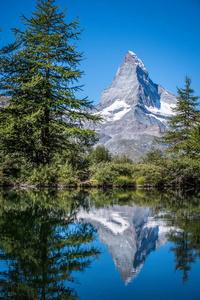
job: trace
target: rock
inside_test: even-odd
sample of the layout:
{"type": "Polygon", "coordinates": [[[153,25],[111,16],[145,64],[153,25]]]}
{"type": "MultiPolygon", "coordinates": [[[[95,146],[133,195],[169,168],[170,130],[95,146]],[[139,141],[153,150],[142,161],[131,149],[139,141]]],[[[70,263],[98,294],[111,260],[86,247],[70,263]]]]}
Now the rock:
{"type": "Polygon", "coordinates": [[[0,94],[0,109],[4,108],[5,107],[9,104],[8,98],[4,96],[1,96],[0,94]]]}
{"type": "Polygon", "coordinates": [[[95,108],[105,120],[95,128],[100,135],[100,139],[98,144],[103,145],[107,148],[114,154],[127,154],[135,161],[137,161],[149,151],[152,146],[156,146],[153,136],[157,136],[168,128],[167,122],[169,117],[173,115],[173,109],[176,105],[176,97],[161,86],[152,82],[142,61],[133,52],[128,51],[125,56],[124,61],[119,67],[117,72],[110,86],[104,90],[101,96],[100,102],[95,108]]]}

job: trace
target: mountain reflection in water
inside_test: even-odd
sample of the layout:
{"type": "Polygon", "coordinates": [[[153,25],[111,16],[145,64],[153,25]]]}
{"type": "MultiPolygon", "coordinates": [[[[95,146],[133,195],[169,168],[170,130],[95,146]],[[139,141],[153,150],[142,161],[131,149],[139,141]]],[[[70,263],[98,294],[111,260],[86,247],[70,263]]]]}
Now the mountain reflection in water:
{"type": "Polygon", "coordinates": [[[150,253],[159,249],[170,241],[170,250],[174,255],[175,271],[182,274],[183,284],[189,280],[189,274],[193,266],[200,257],[200,196],[192,196],[186,197],[172,192],[144,191],[126,191],[114,190],[105,192],[93,190],[89,192],[79,191],[36,191],[32,190],[16,191],[0,191],[0,290],[2,299],[78,299],[77,287],[70,284],[79,282],[80,273],[91,267],[93,262],[99,257],[101,262],[101,247],[97,241],[97,237],[106,246],[112,257],[116,268],[121,273],[121,279],[127,284],[137,277],[150,253]]]}
{"type": "Polygon", "coordinates": [[[92,224],[97,229],[99,237],[102,243],[106,245],[115,263],[116,268],[120,271],[122,280],[126,283],[130,282],[134,278],[135,278],[140,271],[145,261],[148,254],[152,251],[156,250],[167,243],[166,234],[169,230],[164,221],[158,219],[154,221],[152,211],[149,207],[139,207],[133,203],[132,206],[125,206],[113,205],[112,207],[96,209],[95,207],[91,207],[88,212],[82,209],[77,215],[78,220],[81,221],[92,224]]]}

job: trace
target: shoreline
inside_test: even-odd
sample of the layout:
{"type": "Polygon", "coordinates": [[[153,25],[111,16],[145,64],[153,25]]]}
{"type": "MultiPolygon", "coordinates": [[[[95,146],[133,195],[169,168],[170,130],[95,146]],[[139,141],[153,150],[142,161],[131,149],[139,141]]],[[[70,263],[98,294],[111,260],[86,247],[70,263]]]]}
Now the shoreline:
{"type": "Polygon", "coordinates": [[[59,190],[66,189],[90,189],[94,188],[101,189],[183,189],[190,188],[191,190],[200,188],[199,186],[189,184],[185,185],[179,183],[173,183],[169,184],[169,183],[161,185],[151,184],[138,185],[134,184],[121,185],[111,184],[96,184],[88,182],[81,182],[77,184],[60,185],[62,184],[49,185],[39,184],[24,184],[16,183],[4,184],[0,184],[0,189],[10,188],[11,189],[22,189],[20,190],[27,189],[55,189],[59,190]]]}

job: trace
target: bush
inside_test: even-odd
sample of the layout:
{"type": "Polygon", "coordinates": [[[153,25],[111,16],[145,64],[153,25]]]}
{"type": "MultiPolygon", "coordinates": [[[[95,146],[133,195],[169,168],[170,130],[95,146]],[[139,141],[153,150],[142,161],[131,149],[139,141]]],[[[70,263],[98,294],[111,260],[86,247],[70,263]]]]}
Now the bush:
{"type": "Polygon", "coordinates": [[[152,165],[150,164],[139,163],[135,169],[135,171],[133,175],[132,175],[133,177],[138,179],[141,177],[145,178],[145,184],[153,184],[158,186],[162,185],[166,182],[167,178],[167,174],[169,171],[163,166],[157,166],[153,164],[152,165]]]}
{"type": "Polygon", "coordinates": [[[114,156],[114,157],[112,161],[113,163],[120,164],[134,164],[133,160],[130,158],[128,157],[130,156],[123,154],[125,155],[119,156],[118,155],[114,156]]]}
{"type": "Polygon", "coordinates": [[[3,172],[3,168],[0,167],[0,184],[4,184],[8,183],[8,181],[3,172]]]}
{"type": "Polygon", "coordinates": [[[133,183],[132,175],[134,167],[133,165],[127,164],[124,165],[120,164],[116,164],[112,162],[108,163],[102,163],[91,166],[90,168],[91,176],[92,174],[91,180],[95,180],[96,181],[100,184],[100,183],[107,184],[111,184],[115,183],[118,177],[127,178],[126,181],[127,181],[129,177],[129,182],[133,183]]]}
{"type": "Polygon", "coordinates": [[[92,150],[90,156],[89,154],[89,159],[92,165],[93,164],[97,164],[103,162],[110,162],[112,158],[112,157],[108,149],[107,149],[103,146],[98,145],[95,149],[92,150]]]}
{"type": "Polygon", "coordinates": [[[164,152],[159,149],[157,149],[153,147],[148,151],[150,152],[147,152],[146,156],[142,158],[142,162],[146,164],[151,164],[158,165],[163,163],[165,159],[165,157],[163,153],[164,152]]]}
{"type": "Polygon", "coordinates": [[[200,182],[200,162],[199,160],[195,160],[187,157],[180,157],[170,161],[168,168],[169,168],[171,175],[171,181],[184,185],[198,185],[200,182]]]}
{"type": "Polygon", "coordinates": [[[146,184],[146,179],[144,177],[140,177],[136,180],[136,184],[137,186],[146,184]]]}
{"type": "Polygon", "coordinates": [[[121,176],[114,178],[113,183],[117,185],[124,186],[126,186],[135,185],[135,181],[131,178],[126,176],[121,176]]]}
{"type": "Polygon", "coordinates": [[[58,172],[58,183],[64,185],[77,185],[78,181],[78,177],[75,171],[73,171],[72,166],[66,163],[66,164],[61,167],[58,172]]]}
{"type": "Polygon", "coordinates": [[[106,164],[102,163],[97,165],[96,165],[91,168],[92,177],[91,180],[93,180],[97,182],[99,184],[112,184],[114,180],[114,178],[119,174],[114,170],[112,169],[112,165],[110,164],[106,164]]]}
{"type": "Polygon", "coordinates": [[[31,175],[30,175],[28,179],[29,183],[33,184],[42,185],[53,185],[57,184],[58,172],[57,168],[54,167],[56,166],[50,165],[46,165],[44,166],[39,166],[38,168],[34,168],[31,175]]]}
{"type": "Polygon", "coordinates": [[[72,167],[66,163],[66,164],[60,167],[55,165],[51,165],[39,166],[38,168],[34,168],[31,175],[28,178],[28,182],[32,184],[41,185],[54,185],[61,184],[66,185],[71,184],[76,185],[78,180],[76,176],[75,172],[72,171],[72,167]]]}

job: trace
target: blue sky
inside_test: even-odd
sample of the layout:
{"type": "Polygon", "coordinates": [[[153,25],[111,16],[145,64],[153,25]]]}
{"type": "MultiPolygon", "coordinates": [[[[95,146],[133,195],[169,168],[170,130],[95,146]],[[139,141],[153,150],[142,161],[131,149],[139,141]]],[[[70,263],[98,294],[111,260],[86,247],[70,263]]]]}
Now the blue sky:
{"type": "MultiPolygon", "coordinates": [[[[78,14],[80,22],[82,28],[86,28],[77,44],[79,50],[83,51],[87,59],[81,63],[80,69],[86,73],[80,82],[85,85],[82,95],[88,97],[94,104],[98,104],[103,90],[109,86],[116,72],[119,65],[123,62],[124,56],[128,50],[135,52],[145,65],[152,80],[171,92],[176,94],[176,87],[183,87],[184,83],[184,78],[186,74],[192,78],[192,85],[197,95],[200,95],[200,0],[125,0],[121,1],[107,0],[56,0],[56,4],[60,5],[61,11],[68,5],[66,22],[71,22],[78,14]]],[[[35,6],[36,0],[0,0],[0,27],[3,26],[4,30],[0,35],[0,44],[3,45],[13,41],[13,37],[10,28],[22,28],[20,16],[22,14],[29,17],[35,6]]]]}

